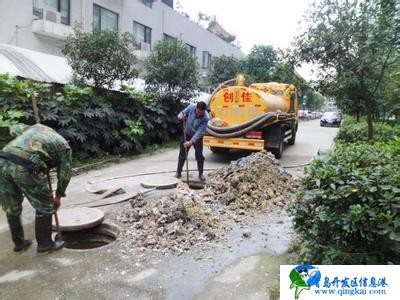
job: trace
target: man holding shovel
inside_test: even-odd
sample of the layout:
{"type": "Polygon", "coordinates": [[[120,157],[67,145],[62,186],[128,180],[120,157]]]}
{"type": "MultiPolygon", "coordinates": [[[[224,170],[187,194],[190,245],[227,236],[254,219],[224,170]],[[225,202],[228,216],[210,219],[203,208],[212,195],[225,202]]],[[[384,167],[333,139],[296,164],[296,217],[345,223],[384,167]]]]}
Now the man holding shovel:
{"type": "Polygon", "coordinates": [[[182,170],[184,165],[187,158],[187,153],[192,145],[194,146],[195,152],[195,156],[197,163],[199,175],[199,179],[205,182],[205,178],[203,174],[204,165],[203,146],[203,137],[205,133],[209,119],[208,113],[206,112],[207,106],[205,102],[200,101],[195,105],[191,104],[177,116],[183,122],[184,126],[184,133],[181,139],[177,170],[175,177],[181,178],[182,174],[182,170]]]}
{"type": "Polygon", "coordinates": [[[65,245],[63,241],[53,241],[51,236],[52,230],[52,216],[59,207],[61,197],[65,197],[65,192],[71,176],[71,149],[76,144],[73,136],[67,133],[59,134],[49,127],[39,124],[31,126],[19,125],[15,128],[11,128],[10,132],[15,138],[0,151],[0,202],[6,214],[13,241],[15,245],[14,252],[22,252],[31,245],[32,240],[25,240],[24,233],[20,217],[22,210],[23,195],[27,198],[36,211],[35,232],[37,243],[37,252],[44,253],[60,249],[65,245]],[[57,190],[54,198],[48,184],[47,173],[51,168],[57,168],[57,190]]]}

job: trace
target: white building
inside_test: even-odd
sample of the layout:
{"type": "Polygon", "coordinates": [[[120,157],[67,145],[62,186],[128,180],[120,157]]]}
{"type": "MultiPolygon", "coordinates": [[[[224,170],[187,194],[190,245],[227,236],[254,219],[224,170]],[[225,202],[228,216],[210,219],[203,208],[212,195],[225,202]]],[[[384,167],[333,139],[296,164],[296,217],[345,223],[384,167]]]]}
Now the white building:
{"type": "Polygon", "coordinates": [[[241,50],[226,42],[173,9],[173,0],[0,0],[0,43],[21,47],[53,55],[62,55],[60,50],[63,40],[72,33],[75,25],[80,24],[84,30],[90,32],[96,29],[105,29],[114,28],[124,32],[134,33],[136,54],[140,60],[146,57],[157,42],[163,39],[176,38],[182,40],[197,59],[204,76],[210,68],[212,58],[224,55],[239,57],[243,56],[241,50]]]}

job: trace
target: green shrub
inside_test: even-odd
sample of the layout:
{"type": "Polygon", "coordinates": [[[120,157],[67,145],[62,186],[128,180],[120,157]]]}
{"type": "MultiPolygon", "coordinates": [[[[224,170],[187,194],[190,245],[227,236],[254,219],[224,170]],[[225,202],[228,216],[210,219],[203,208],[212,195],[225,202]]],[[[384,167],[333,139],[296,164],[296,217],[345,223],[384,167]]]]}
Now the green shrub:
{"type": "Polygon", "coordinates": [[[129,32],[120,33],[114,30],[105,30],[90,32],[85,32],[80,28],[75,26],[74,34],[69,36],[66,40],[63,47],[62,52],[67,58],[76,79],[83,84],[91,82],[97,87],[101,88],[104,87],[112,88],[115,84],[115,80],[124,81],[130,81],[136,78],[138,74],[136,67],[137,60],[131,48],[133,41],[133,37],[129,32]]]}
{"type": "Polygon", "coordinates": [[[301,259],[308,263],[333,264],[375,264],[400,263],[400,139],[388,143],[362,144],[353,144],[341,145],[325,160],[317,160],[307,169],[297,196],[297,202],[290,207],[290,211],[294,216],[294,227],[301,241],[301,259]]]}
{"type": "Polygon", "coordinates": [[[157,43],[151,55],[146,59],[144,64],[145,70],[146,91],[152,96],[165,112],[166,121],[164,126],[169,126],[175,129],[176,125],[172,127],[171,126],[176,120],[176,116],[184,107],[186,102],[198,94],[200,74],[196,57],[192,55],[181,41],[177,40],[167,40],[157,43]]]}
{"type": "MultiPolygon", "coordinates": [[[[346,117],[343,122],[339,131],[335,139],[339,143],[354,143],[362,141],[368,141],[368,129],[367,125],[366,120],[362,119],[358,124],[353,117],[346,117]]],[[[373,141],[387,142],[392,140],[400,136],[400,124],[392,123],[391,124],[380,122],[374,122],[374,137],[373,141]]]]}
{"type": "Polygon", "coordinates": [[[42,123],[58,130],[63,129],[73,134],[77,140],[77,148],[73,156],[82,159],[95,156],[111,154],[132,153],[139,151],[146,145],[168,141],[177,137],[177,125],[176,112],[171,112],[166,103],[155,101],[145,93],[139,93],[124,86],[124,93],[109,92],[96,90],[90,87],[82,88],[71,84],[61,88],[59,93],[51,95],[51,86],[30,81],[23,81],[0,73],[0,111],[7,111],[14,110],[26,112],[25,118],[19,121],[30,125],[35,124],[30,97],[34,91],[37,96],[38,106],[42,123]]]}

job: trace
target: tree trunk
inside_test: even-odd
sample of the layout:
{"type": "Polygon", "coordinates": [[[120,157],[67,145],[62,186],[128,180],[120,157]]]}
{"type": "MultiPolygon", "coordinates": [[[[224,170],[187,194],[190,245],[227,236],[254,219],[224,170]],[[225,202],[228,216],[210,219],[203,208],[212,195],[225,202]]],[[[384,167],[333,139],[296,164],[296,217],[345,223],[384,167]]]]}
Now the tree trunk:
{"type": "Polygon", "coordinates": [[[373,138],[373,128],[372,111],[371,106],[368,102],[367,107],[367,116],[368,134],[368,140],[372,140],[373,138]]]}
{"type": "Polygon", "coordinates": [[[360,119],[360,113],[361,112],[357,111],[356,116],[356,122],[359,123],[360,119]]]}

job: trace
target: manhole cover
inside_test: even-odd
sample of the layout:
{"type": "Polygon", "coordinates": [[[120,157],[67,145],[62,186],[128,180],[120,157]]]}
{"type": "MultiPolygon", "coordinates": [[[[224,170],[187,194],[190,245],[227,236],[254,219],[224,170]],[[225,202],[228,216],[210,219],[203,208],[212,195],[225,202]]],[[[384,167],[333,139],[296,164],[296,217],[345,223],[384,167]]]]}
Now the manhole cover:
{"type": "Polygon", "coordinates": [[[93,228],[86,229],[77,231],[68,231],[62,232],[62,237],[65,243],[65,248],[79,250],[85,250],[97,248],[102,247],[109,244],[113,242],[117,239],[119,232],[118,227],[108,224],[104,223],[100,225],[93,228]]]}
{"type": "MultiPolygon", "coordinates": [[[[93,208],[83,207],[77,207],[75,208],[69,208],[61,209],[57,212],[61,231],[75,231],[94,227],[102,223],[104,219],[104,214],[101,210],[93,208]]],[[[55,220],[53,216],[53,230],[57,230],[55,220]]]]}
{"type": "Polygon", "coordinates": [[[149,178],[142,181],[141,184],[143,187],[148,188],[166,189],[170,189],[175,188],[180,180],[176,178],[172,177],[152,177],[154,178],[149,178]]]}

